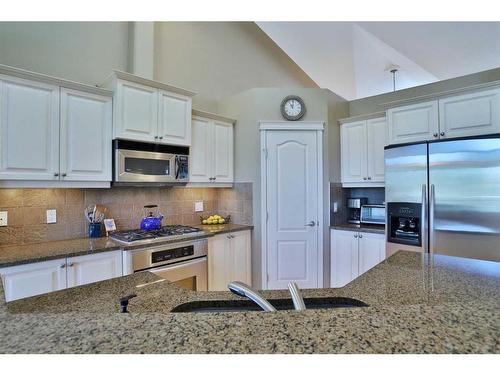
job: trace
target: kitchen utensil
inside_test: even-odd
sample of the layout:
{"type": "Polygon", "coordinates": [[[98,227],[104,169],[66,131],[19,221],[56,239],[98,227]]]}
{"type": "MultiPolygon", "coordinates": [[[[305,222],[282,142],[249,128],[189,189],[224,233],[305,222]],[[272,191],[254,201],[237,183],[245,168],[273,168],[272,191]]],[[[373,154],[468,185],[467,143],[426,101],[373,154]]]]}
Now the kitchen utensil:
{"type": "Polygon", "coordinates": [[[163,215],[159,213],[158,206],[156,205],[145,205],[144,208],[146,216],[142,219],[140,224],[140,228],[147,231],[160,229],[162,225],[161,222],[163,218],[163,215]],[[155,208],[156,213],[153,212],[155,208]]]}

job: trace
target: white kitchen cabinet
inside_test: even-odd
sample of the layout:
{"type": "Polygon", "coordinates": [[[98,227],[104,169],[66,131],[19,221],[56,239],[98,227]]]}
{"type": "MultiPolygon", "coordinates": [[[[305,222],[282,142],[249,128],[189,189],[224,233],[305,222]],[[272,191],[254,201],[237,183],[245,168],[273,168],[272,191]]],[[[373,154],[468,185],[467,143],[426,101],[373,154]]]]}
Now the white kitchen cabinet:
{"type": "Polygon", "coordinates": [[[381,234],[358,232],[359,254],[359,273],[360,275],[372,268],[385,259],[385,236],[381,234]]]}
{"type": "Polygon", "coordinates": [[[233,120],[229,119],[222,120],[219,116],[197,111],[195,113],[205,114],[209,116],[194,115],[192,121],[192,145],[190,153],[190,183],[202,183],[217,186],[217,184],[231,184],[234,180],[234,151],[233,120]]]}
{"type": "Polygon", "coordinates": [[[342,287],[354,279],[359,276],[358,255],[358,238],[355,236],[356,232],[333,230],[331,233],[331,287],[342,287]]]}
{"type": "Polygon", "coordinates": [[[385,259],[385,235],[381,234],[361,232],[337,230],[331,230],[331,287],[342,287],[373,267],[385,259]]]}
{"type": "Polygon", "coordinates": [[[17,180],[58,180],[59,168],[59,87],[55,85],[32,81],[0,74],[0,179],[17,180]]]}
{"type": "Polygon", "coordinates": [[[359,183],[367,180],[368,171],[367,170],[367,150],[366,127],[366,121],[356,121],[358,122],[346,123],[341,126],[341,167],[342,183],[359,183]]]}
{"type": "Polygon", "coordinates": [[[121,276],[123,275],[122,256],[122,250],[105,252],[61,259],[33,263],[9,267],[0,268],[0,274],[5,292],[7,302],[18,299],[37,295],[86,284],[121,276]]]}
{"type": "Polygon", "coordinates": [[[192,103],[191,98],[183,95],[176,94],[162,90],[159,90],[159,110],[158,133],[160,142],[169,144],[187,146],[191,146],[191,119],[192,103]]]}
{"type": "Polygon", "coordinates": [[[496,133],[500,133],[500,89],[494,89],[445,98],[439,100],[439,116],[440,138],[445,138],[470,136],[496,133]]]}
{"type": "Polygon", "coordinates": [[[385,161],[384,148],[386,145],[386,141],[387,127],[386,118],[381,118],[369,119],[366,123],[367,145],[367,169],[368,175],[367,177],[370,182],[384,183],[385,179],[385,161]]]}
{"type": "Polygon", "coordinates": [[[175,145],[191,146],[191,121],[192,99],[195,93],[187,90],[144,78],[124,72],[115,71],[108,79],[104,86],[114,90],[113,138],[126,139],[136,141],[152,142],[175,145]]]}
{"type": "Polygon", "coordinates": [[[385,174],[384,149],[386,142],[386,122],[385,117],[366,120],[343,123],[341,127],[341,180],[344,186],[354,187],[355,186],[383,186],[385,174]]]}
{"type": "Polygon", "coordinates": [[[139,141],[153,142],[157,139],[158,123],[158,90],[155,88],[129,81],[119,80],[116,82],[115,95],[113,131],[114,129],[114,138],[128,139],[139,141]]]}
{"type": "Polygon", "coordinates": [[[7,302],[19,299],[60,290],[66,288],[66,259],[54,260],[20,265],[0,269],[0,273],[2,280],[5,293],[5,298],[7,302]]]}
{"type": "Polygon", "coordinates": [[[438,100],[393,108],[387,110],[388,132],[388,143],[393,144],[415,142],[435,139],[439,137],[438,100]]]}
{"type": "Polygon", "coordinates": [[[251,232],[248,230],[224,234],[219,234],[209,239],[208,256],[208,289],[211,291],[227,291],[227,285],[232,281],[241,281],[251,286],[251,232]]]}
{"type": "Polygon", "coordinates": [[[73,287],[109,279],[122,276],[122,250],[117,251],[100,253],[67,258],[67,287],[73,287]]]}
{"type": "Polygon", "coordinates": [[[111,171],[111,157],[109,156],[112,136],[112,98],[70,89],[61,88],[60,139],[60,175],[63,180],[76,181],[108,181],[112,180],[111,171]]]}

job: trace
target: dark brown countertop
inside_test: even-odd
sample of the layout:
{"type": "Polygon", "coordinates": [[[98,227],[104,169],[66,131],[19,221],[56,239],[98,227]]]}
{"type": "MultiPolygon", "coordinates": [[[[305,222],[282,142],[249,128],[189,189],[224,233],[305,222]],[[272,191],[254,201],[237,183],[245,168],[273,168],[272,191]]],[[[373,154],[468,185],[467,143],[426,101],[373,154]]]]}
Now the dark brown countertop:
{"type": "Polygon", "coordinates": [[[357,231],[369,233],[377,233],[384,234],[385,232],[385,225],[369,224],[358,224],[344,223],[340,223],[342,224],[331,225],[330,227],[331,229],[335,229],[351,231],[357,231]]]}
{"type": "MultiPolygon", "coordinates": [[[[5,267],[42,261],[96,253],[121,249],[135,249],[151,245],[149,244],[133,244],[127,245],[116,242],[109,238],[104,237],[94,239],[84,238],[19,245],[12,245],[0,246],[0,268],[5,267]]],[[[188,239],[194,239],[210,237],[218,234],[244,230],[253,229],[251,225],[224,224],[222,225],[194,225],[204,231],[198,235],[189,237],[188,239]]],[[[155,244],[178,242],[187,240],[185,238],[177,238],[173,239],[166,239],[162,241],[155,242],[155,244]]]]}
{"type": "MultiPolygon", "coordinates": [[[[0,353],[500,353],[500,263],[436,255],[430,263],[428,256],[409,252],[398,252],[342,288],[309,289],[303,291],[304,297],[327,297],[338,296],[355,298],[367,303],[370,307],[309,310],[303,311],[208,313],[170,313],[173,307],[189,301],[239,299],[228,292],[190,292],[166,281],[151,283],[158,280],[157,276],[144,272],[4,304],[0,286],[0,353]],[[138,296],[130,301],[129,314],[118,314],[118,298],[133,291],[138,296]]],[[[288,290],[263,291],[265,298],[289,298],[288,290]]]]}

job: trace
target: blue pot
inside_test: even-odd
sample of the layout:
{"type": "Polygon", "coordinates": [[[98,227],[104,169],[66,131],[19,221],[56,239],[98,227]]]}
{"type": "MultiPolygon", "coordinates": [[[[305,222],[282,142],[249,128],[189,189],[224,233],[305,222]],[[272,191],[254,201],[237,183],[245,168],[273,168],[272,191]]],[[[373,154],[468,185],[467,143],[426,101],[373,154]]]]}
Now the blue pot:
{"type": "Polygon", "coordinates": [[[145,208],[144,209],[150,212],[141,220],[140,226],[141,230],[143,230],[147,231],[160,229],[162,227],[162,223],[163,215],[161,215],[158,211],[158,206],[156,205],[147,205],[143,207],[145,208]],[[156,214],[153,213],[153,209],[155,209],[156,207],[156,214]]]}

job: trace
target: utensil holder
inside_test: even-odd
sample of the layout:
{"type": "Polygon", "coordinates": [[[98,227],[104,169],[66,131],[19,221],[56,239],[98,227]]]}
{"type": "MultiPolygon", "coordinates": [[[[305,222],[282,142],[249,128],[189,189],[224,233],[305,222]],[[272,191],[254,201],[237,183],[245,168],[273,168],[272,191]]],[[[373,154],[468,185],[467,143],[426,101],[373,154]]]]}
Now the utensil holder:
{"type": "Polygon", "coordinates": [[[88,230],[88,236],[91,238],[98,238],[102,236],[102,224],[100,223],[89,223],[88,230]]]}

